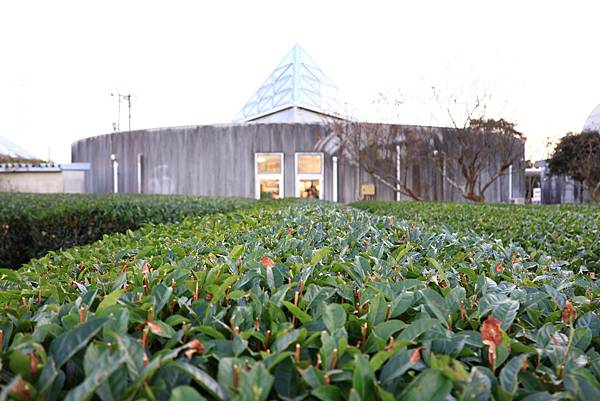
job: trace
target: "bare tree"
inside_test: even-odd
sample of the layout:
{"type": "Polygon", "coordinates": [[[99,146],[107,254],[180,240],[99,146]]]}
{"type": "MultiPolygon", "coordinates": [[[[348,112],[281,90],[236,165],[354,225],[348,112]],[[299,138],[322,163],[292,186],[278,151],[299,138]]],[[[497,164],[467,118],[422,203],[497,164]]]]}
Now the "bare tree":
{"type": "Polygon", "coordinates": [[[464,199],[476,202],[485,202],[485,194],[489,187],[502,176],[507,174],[511,165],[518,165],[522,159],[525,139],[524,135],[516,130],[514,124],[501,119],[498,120],[479,118],[469,120],[467,125],[446,130],[442,138],[437,138],[434,142],[436,147],[430,154],[430,158],[438,163],[433,163],[438,169],[444,180],[457,190],[464,199]],[[457,173],[454,177],[447,173],[451,170],[457,173]]]}
{"type": "MultiPolygon", "coordinates": [[[[500,177],[508,173],[510,166],[515,164],[519,165],[524,155],[524,135],[516,130],[514,124],[502,119],[486,119],[484,116],[486,99],[475,96],[475,101],[470,105],[464,102],[465,118],[461,125],[457,120],[456,108],[446,107],[452,126],[448,128],[418,127],[393,124],[368,123],[339,119],[330,119],[331,134],[322,140],[317,147],[322,150],[332,146],[352,165],[392,191],[415,200],[424,200],[427,196],[423,194],[420,188],[420,167],[426,165],[438,174],[438,179],[443,180],[458,191],[464,199],[476,202],[485,202],[485,193],[500,177]]],[[[458,100],[453,99],[452,107],[458,105],[458,100]]],[[[396,100],[393,105],[397,110],[399,104],[396,100]]],[[[357,175],[357,189],[359,186],[359,175],[357,175]]]]}
{"type": "MultiPolygon", "coordinates": [[[[430,158],[438,163],[433,163],[438,169],[443,179],[458,191],[464,199],[476,202],[485,202],[485,192],[501,177],[507,174],[511,165],[520,165],[520,161],[524,158],[524,143],[526,139],[524,135],[515,129],[515,124],[502,119],[485,118],[489,96],[475,94],[472,101],[452,97],[447,100],[443,108],[451,123],[452,127],[446,130],[442,138],[438,137],[430,141],[435,147],[430,154],[430,158]],[[447,171],[453,171],[458,174],[450,175],[447,171]],[[458,116],[462,114],[463,118],[459,120],[458,116]]],[[[442,106],[439,95],[433,87],[435,100],[442,106]]]]}
{"type": "Polygon", "coordinates": [[[422,196],[409,179],[409,170],[417,163],[422,162],[429,147],[416,130],[398,125],[377,123],[366,123],[339,119],[333,120],[328,121],[332,132],[327,138],[323,138],[318,147],[322,149],[333,145],[344,158],[359,171],[365,172],[375,180],[388,188],[392,191],[416,200],[424,200],[422,196]]]}

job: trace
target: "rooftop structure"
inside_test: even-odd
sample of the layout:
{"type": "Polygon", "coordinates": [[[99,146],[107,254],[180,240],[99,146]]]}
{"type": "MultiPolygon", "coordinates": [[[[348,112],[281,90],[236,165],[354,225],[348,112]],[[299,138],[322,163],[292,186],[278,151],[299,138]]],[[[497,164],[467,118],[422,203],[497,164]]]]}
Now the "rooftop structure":
{"type": "Polygon", "coordinates": [[[593,131],[600,131],[600,103],[599,105],[595,107],[593,111],[591,112],[586,121],[583,128],[584,131],[588,130],[593,131]]]}
{"type": "Polygon", "coordinates": [[[344,100],[335,84],[331,81],[303,49],[299,45],[295,45],[241,110],[233,121],[237,123],[254,121],[267,122],[319,122],[328,117],[341,118],[346,118],[356,115],[348,102],[344,100]]]}
{"type": "Polygon", "coordinates": [[[36,157],[19,146],[13,143],[4,137],[0,136],[0,157],[4,156],[9,158],[22,159],[29,159],[34,160],[39,158],[36,157]]]}

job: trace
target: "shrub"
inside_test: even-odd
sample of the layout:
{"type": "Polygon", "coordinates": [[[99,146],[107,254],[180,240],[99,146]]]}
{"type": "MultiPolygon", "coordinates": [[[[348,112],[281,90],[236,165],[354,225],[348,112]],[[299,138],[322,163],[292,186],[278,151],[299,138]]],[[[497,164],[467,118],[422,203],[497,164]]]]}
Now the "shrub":
{"type": "Polygon", "coordinates": [[[103,235],[138,228],[146,223],[169,223],[179,221],[185,217],[230,210],[251,204],[251,200],[236,198],[212,198],[176,196],[109,194],[81,195],[0,193],[0,267],[15,268],[33,258],[42,256],[49,251],[89,243],[100,239],[103,235]]]}
{"type": "Polygon", "coordinates": [[[475,235],[487,237],[490,241],[500,240],[507,244],[514,243],[524,248],[529,255],[537,260],[547,258],[558,264],[570,266],[573,271],[600,271],[600,207],[596,205],[543,205],[539,206],[529,205],[487,204],[483,205],[434,202],[391,202],[363,201],[352,204],[354,207],[366,210],[376,214],[393,216],[425,226],[436,231],[448,228],[463,235],[475,235]]]}
{"type": "Polygon", "coordinates": [[[284,208],[275,203],[228,213],[191,218],[174,225],[146,226],[137,231],[113,235],[91,245],[48,254],[16,271],[0,271],[0,301],[6,305],[0,312],[3,393],[19,399],[72,400],[82,399],[239,400],[426,400],[600,399],[598,288],[596,280],[544,259],[536,261],[517,245],[447,230],[429,229],[419,225],[358,210],[313,202],[284,208]]]}

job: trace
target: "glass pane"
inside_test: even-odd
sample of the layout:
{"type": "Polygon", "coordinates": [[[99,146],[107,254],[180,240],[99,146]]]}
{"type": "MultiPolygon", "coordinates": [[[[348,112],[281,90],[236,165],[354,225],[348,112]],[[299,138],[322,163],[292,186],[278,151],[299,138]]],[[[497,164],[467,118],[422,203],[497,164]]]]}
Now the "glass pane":
{"type": "Polygon", "coordinates": [[[299,182],[298,193],[298,197],[305,198],[319,198],[320,190],[321,190],[320,185],[320,180],[301,179],[299,182]]]}
{"type": "Polygon", "coordinates": [[[321,174],[321,159],[322,159],[321,155],[298,155],[298,174],[321,174]]]}
{"type": "Polygon", "coordinates": [[[274,180],[264,179],[259,180],[260,192],[260,199],[280,199],[279,186],[279,180],[275,179],[274,180]]]}
{"type": "Polygon", "coordinates": [[[281,173],[281,155],[263,154],[257,154],[256,163],[257,161],[257,170],[258,174],[277,174],[281,173]]]}

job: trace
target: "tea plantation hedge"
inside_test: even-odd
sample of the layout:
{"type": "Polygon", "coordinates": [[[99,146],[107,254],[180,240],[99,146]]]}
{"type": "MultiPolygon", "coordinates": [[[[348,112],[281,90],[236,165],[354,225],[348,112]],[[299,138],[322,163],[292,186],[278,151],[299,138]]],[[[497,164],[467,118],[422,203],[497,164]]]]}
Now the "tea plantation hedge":
{"type": "Polygon", "coordinates": [[[177,222],[187,216],[201,215],[218,211],[229,211],[239,207],[249,205],[253,201],[237,198],[200,198],[200,197],[111,194],[80,195],[0,193],[0,267],[17,267],[35,257],[40,257],[49,251],[88,243],[98,240],[105,234],[135,229],[148,222],[159,223],[177,222]]]}
{"type": "Polygon", "coordinates": [[[52,400],[332,400],[593,400],[600,399],[600,324],[597,280],[591,275],[580,274],[548,258],[533,258],[521,247],[483,236],[436,229],[354,209],[313,202],[293,205],[270,204],[233,212],[186,219],[179,224],[146,226],[137,231],[109,236],[94,244],[49,254],[16,270],[0,270],[0,315],[1,343],[0,399],[52,400]]]}
{"type": "Polygon", "coordinates": [[[432,202],[389,202],[361,201],[351,206],[382,215],[390,215],[428,227],[434,230],[442,230],[449,226],[451,230],[465,234],[472,233],[489,237],[489,240],[499,239],[506,243],[516,243],[523,247],[529,255],[536,258],[546,257],[558,264],[568,264],[576,271],[600,271],[600,205],[546,205],[542,206],[495,204],[467,204],[432,202]]]}

